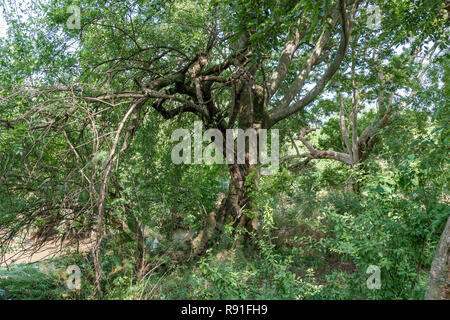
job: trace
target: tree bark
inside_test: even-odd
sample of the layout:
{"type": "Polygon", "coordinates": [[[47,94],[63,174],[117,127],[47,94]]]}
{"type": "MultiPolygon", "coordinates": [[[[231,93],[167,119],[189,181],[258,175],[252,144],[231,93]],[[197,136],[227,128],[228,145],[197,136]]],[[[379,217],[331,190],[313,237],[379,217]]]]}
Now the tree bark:
{"type": "Polygon", "coordinates": [[[450,300],[450,217],[449,217],[439,242],[431,268],[429,284],[425,296],[425,300],[450,300]]]}
{"type": "MultiPolygon", "coordinates": [[[[205,227],[192,242],[192,250],[194,255],[202,252],[213,233],[215,229],[220,229],[225,224],[231,224],[236,228],[243,227],[250,231],[255,230],[257,225],[254,220],[247,217],[243,211],[252,209],[252,197],[251,192],[257,188],[259,179],[259,165],[250,163],[250,146],[249,141],[245,138],[245,163],[238,163],[237,150],[234,146],[234,163],[228,164],[228,170],[230,174],[230,179],[227,193],[219,206],[216,214],[209,216],[205,227]]],[[[258,129],[267,128],[267,117],[264,107],[263,89],[249,80],[241,83],[242,89],[238,91],[234,100],[239,111],[238,128],[243,130],[254,129],[258,134],[258,129]]],[[[240,247],[245,237],[236,232],[235,244],[240,247]]],[[[259,161],[258,156],[258,152],[256,152],[256,160],[259,161]]],[[[227,145],[226,138],[223,145],[227,145]]],[[[228,137],[225,133],[223,137],[228,137]]],[[[226,147],[223,149],[225,153],[226,147]]]]}

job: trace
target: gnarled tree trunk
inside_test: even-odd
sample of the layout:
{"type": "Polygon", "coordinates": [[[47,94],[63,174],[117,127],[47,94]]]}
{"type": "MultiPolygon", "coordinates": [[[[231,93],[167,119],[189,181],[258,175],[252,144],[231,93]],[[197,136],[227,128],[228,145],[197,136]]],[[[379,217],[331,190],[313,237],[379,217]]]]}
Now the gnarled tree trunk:
{"type": "MultiPolygon", "coordinates": [[[[237,160],[237,148],[234,146],[234,163],[228,164],[228,170],[230,174],[230,179],[227,193],[217,209],[217,213],[210,214],[207,221],[206,226],[192,242],[193,253],[197,254],[204,250],[206,244],[213,234],[214,230],[219,229],[225,224],[230,224],[236,227],[243,227],[249,230],[256,230],[257,225],[253,219],[249,219],[244,213],[244,209],[249,211],[252,207],[252,199],[251,192],[257,188],[260,174],[259,173],[259,165],[250,163],[250,146],[249,141],[245,138],[245,163],[240,164],[237,160]]],[[[245,81],[235,98],[236,104],[235,108],[239,108],[239,116],[238,127],[244,131],[250,129],[254,129],[257,134],[260,128],[267,128],[266,116],[263,105],[264,101],[262,88],[254,84],[250,81],[245,81]]],[[[237,246],[241,245],[243,241],[243,237],[237,233],[235,242],[237,246]]],[[[256,160],[259,161],[258,152],[255,153],[256,160]]],[[[226,138],[223,144],[227,145],[226,138]]],[[[226,151],[226,147],[222,150],[226,151]]]]}

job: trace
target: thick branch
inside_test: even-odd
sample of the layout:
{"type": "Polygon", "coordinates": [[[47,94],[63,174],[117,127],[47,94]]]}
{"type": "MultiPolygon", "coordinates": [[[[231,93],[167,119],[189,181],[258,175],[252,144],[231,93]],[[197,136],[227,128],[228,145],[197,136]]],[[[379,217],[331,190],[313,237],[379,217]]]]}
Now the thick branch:
{"type": "MultiPolygon", "coordinates": [[[[342,33],[339,47],[333,62],[331,63],[314,88],[310,91],[301,99],[295,103],[288,105],[291,100],[283,100],[280,106],[277,107],[270,115],[270,124],[271,126],[297,112],[301,110],[315,99],[323,89],[338,69],[345,56],[349,41],[349,35],[354,19],[354,17],[359,1],[356,1],[351,11],[349,22],[346,15],[344,1],[340,1],[341,6],[342,26],[342,33]]],[[[304,82],[301,77],[295,82],[303,86],[302,81],[304,82]]],[[[319,54],[325,44],[321,45],[319,40],[318,44],[320,48],[319,54]]]]}
{"type": "Polygon", "coordinates": [[[306,138],[306,135],[312,130],[307,130],[302,127],[300,136],[298,138],[305,146],[309,152],[308,158],[317,159],[331,159],[335,160],[351,165],[353,164],[351,156],[348,154],[331,150],[319,150],[315,149],[312,145],[306,138]]]}
{"type": "MultiPolygon", "coordinates": [[[[332,30],[335,26],[339,18],[339,5],[336,5],[331,14],[331,17],[328,18],[325,26],[314,48],[309,57],[302,68],[301,72],[296,78],[290,87],[289,91],[284,97],[279,107],[277,108],[286,108],[300,91],[303,87],[306,80],[310,73],[312,68],[315,64],[329,40],[332,32],[332,30]]],[[[293,50],[292,46],[287,47],[291,50],[293,50]]],[[[290,60],[289,60],[285,61],[290,63],[290,60]]],[[[282,68],[285,66],[281,65],[280,67],[282,68]]]]}
{"type": "Polygon", "coordinates": [[[276,70],[272,74],[269,81],[268,86],[268,98],[270,99],[278,89],[282,81],[284,80],[291,63],[294,54],[298,48],[301,40],[305,36],[306,31],[300,32],[299,28],[301,24],[301,19],[299,19],[296,25],[294,30],[288,35],[288,39],[281,54],[276,70]]]}

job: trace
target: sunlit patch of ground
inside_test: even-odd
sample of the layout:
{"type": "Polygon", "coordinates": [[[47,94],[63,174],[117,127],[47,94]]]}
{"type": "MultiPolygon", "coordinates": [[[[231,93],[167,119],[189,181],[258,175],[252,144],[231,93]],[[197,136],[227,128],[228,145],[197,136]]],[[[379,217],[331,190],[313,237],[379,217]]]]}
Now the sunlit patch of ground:
{"type": "Polygon", "coordinates": [[[0,262],[0,267],[16,264],[38,262],[63,256],[69,253],[77,252],[82,253],[90,252],[92,247],[92,239],[86,239],[78,242],[79,244],[67,241],[60,242],[59,240],[49,241],[40,246],[36,246],[35,242],[29,239],[25,239],[24,241],[13,240],[13,244],[0,262]]]}

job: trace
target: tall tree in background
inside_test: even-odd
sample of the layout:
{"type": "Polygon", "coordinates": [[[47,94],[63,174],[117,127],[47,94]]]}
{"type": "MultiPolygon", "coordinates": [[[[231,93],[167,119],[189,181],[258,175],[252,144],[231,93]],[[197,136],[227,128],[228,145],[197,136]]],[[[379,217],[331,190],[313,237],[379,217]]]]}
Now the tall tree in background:
{"type": "MultiPolygon", "coordinates": [[[[363,161],[367,159],[377,142],[384,139],[382,130],[391,124],[402,111],[410,110],[416,96],[423,93],[428,89],[422,85],[426,73],[435,60],[443,56],[443,51],[436,52],[437,44],[420,47],[413,43],[411,47],[398,54],[391,48],[387,49],[381,45],[378,50],[374,48],[369,57],[367,50],[370,46],[366,43],[374,41],[373,39],[355,39],[351,47],[351,60],[348,65],[347,73],[340,71],[340,76],[335,78],[334,85],[330,85],[329,92],[335,91],[335,95],[331,100],[326,98],[318,103],[323,105],[327,115],[332,117],[324,125],[325,132],[332,132],[329,144],[332,149],[328,150],[317,149],[308,139],[307,134],[319,128],[301,128],[299,133],[293,132],[292,145],[296,153],[284,157],[281,161],[288,162],[287,167],[291,169],[300,169],[315,159],[327,159],[337,161],[347,165],[351,168],[360,169],[363,161]],[[307,152],[300,152],[294,140],[299,140],[307,152]],[[390,63],[385,65],[380,61],[380,55],[390,63]],[[304,158],[300,163],[291,161],[304,158]],[[358,64],[359,72],[355,71],[358,64]]],[[[346,183],[346,189],[350,190],[352,173],[346,183]]],[[[426,109],[432,111],[437,106],[432,102],[426,109]]],[[[316,120],[320,126],[321,119],[316,120]]]]}

